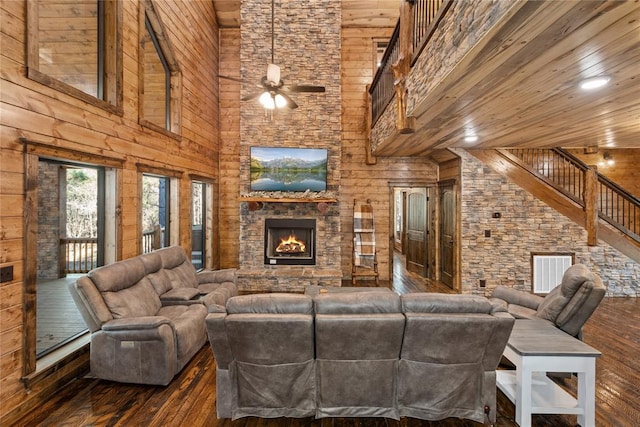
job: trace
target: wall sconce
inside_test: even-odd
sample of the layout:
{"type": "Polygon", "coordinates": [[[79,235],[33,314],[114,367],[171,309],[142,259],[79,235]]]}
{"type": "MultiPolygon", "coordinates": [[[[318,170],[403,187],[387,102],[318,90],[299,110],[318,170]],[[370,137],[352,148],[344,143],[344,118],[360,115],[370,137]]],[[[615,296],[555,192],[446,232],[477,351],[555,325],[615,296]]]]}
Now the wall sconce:
{"type": "Polygon", "coordinates": [[[607,166],[612,166],[616,163],[615,162],[609,152],[604,152],[602,158],[602,159],[598,164],[598,166],[602,167],[607,166]]]}

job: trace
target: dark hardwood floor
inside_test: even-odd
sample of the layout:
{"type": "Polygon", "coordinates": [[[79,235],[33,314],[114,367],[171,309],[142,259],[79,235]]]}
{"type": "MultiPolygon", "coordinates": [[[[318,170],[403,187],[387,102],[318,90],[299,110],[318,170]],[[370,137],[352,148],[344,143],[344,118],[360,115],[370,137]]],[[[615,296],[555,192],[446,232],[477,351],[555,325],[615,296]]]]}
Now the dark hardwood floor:
{"type": "MultiPolygon", "coordinates": [[[[22,420],[18,426],[169,426],[258,427],[320,427],[327,424],[337,427],[372,427],[401,426],[397,421],[381,419],[340,419],[320,421],[312,418],[298,419],[265,419],[249,418],[232,421],[228,419],[218,420],[216,414],[215,361],[207,344],[167,387],[119,384],[86,377],[73,380],[52,398],[22,420]]],[[[597,361],[596,392],[596,426],[640,426],[640,302],[635,298],[606,298],[584,328],[584,341],[601,351],[603,356],[597,361]]],[[[400,258],[395,268],[393,284],[385,284],[399,293],[422,291],[433,292],[450,292],[446,286],[403,272],[400,258]]],[[[533,415],[532,426],[567,427],[576,425],[576,417],[563,415],[533,415]]],[[[498,391],[497,426],[515,426],[513,405],[498,391]]],[[[432,422],[403,418],[402,424],[408,426],[479,426],[476,422],[454,419],[432,422]]],[[[557,380],[562,386],[575,393],[575,378],[557,380]]]]}

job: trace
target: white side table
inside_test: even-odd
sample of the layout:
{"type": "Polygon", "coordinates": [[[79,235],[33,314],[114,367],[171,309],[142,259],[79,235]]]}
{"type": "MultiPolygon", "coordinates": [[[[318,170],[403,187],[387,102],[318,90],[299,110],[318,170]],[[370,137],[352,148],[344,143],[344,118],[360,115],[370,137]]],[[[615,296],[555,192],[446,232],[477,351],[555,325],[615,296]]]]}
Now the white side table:
{"type": "Polygon", "coordinates": [[[577,414],[578,422],[582,427],[595,427],[595,360],[601,353],[583,342],[567,334],[545,321],[517,319],[503,355],[517,367],[515,371],[497,370],[497,386],[515,404],[517,424],[523,427],[531,425],[531,414],[577,414]],[[577,398],[568,393],[546,376],[546,372],[556,372],[577,373],[578,389],[577,398]]]}

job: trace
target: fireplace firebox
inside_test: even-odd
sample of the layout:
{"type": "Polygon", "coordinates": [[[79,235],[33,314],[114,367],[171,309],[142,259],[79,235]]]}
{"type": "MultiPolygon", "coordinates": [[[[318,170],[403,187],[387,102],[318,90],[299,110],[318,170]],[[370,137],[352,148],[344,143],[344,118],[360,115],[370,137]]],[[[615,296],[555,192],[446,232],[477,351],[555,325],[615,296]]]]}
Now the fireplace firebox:
{"type": "Polygon", "coordinates": [[[265,223],[264,246],[264,263],[267,265],[315,265],[316,261],[316,244],[315,240],[316,230],[316,219],[296,219],[266,218],[265,223]]]}

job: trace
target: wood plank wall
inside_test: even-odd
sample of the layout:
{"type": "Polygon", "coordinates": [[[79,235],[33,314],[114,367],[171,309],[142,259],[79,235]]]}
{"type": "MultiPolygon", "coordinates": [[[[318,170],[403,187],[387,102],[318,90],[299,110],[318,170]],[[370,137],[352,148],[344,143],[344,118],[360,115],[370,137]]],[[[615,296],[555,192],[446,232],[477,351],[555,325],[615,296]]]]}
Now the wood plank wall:
{"type": "Polygon", "coordinates": [[[375,55],[374,39],[388,39],[393,29],[369,28],[342,28],[342,45],[342,148],[340,195],[341,219],[341,248],[343,277],[351,277],[352,248],[353,208],[354,199],[364,203],[369,198],[373,205],[380,279],[389,280],[390,265],[389,261],[393,244],[393,235],[390,230],[390,204],[393,186],[405,187],[437,182],[437,165],[429,160],[422,158],[378,158],[375,165],[365,164],[367,134],[366,123],[367,106],[366,97],[366,85],[371,82],[375,71],[373,67],[375,55]]]}
{"type": "MultiPolygon", "coordinates": [[[[239,261],[239,236],[240,222],[239,218],[240,206],[239,202],[240,188],[240,98],[241,83],[225,79],[220,79],[220,196],[220,228],[220,267],[225,268],[237,268],[239,261]]],[[[221,29],[220,34],[220,50],[219,67],[221,75],[240,79],[240,29],[221,29]]]]}
{"type": "Polygon", "coordinates": [[[118,115],[26,78],[26,1],[3,1],[0,5],[0,83],[2,87],[0,94],[0,266],[13,266],[14,279],[0,285],[0,425],[10,425],[10,417],[18,416],[39,403],[64,382],[66,375],[72,374],[87,362],[87,355],[61,366],[53,374],[34,385],[28,394],[20,380],[23,374],[23,354],[35,350],[23,346],[23,311],[25,251],[28,246],[24,236],[25,159],[23,137],[32,142],[29,147],[33,153],[115,166],[118,174],[117,203],[120,212],[117,245],[120,249],[119,258],[128,258],[137,254],[139,237],[138,186],[141,168],[177,171],[179,179],[179,243],[186,249],[190,248],[191,179],[196,177],[217,185],[219,154],[219,96],[215,73],[218,68],[218,31],[212,2],[182,2],[178,10],[172,0],[154,0],[155,9],[162,21],[182,72],[181,135],[180,141],[138,125],[138,30],[139,2],[121,2],[123,21],[123,115],[118,115]]]}
{"type": "Polygon", "coordinates": [[[584,162],[589,165],[596,165],[599,173],[605,176],[635,196],[640,198],[640,169],[638,165],[640,162],[640,150],[634,149],[610,149],[602,148],[597,153],[589,154],[585,154],[583,150],[568,150],[573,154],[584,162]],[[597,166],[603,159],[604,152],[609,153],[612,160],[614,160],[614,165],[607,165],[597,166]]]}

